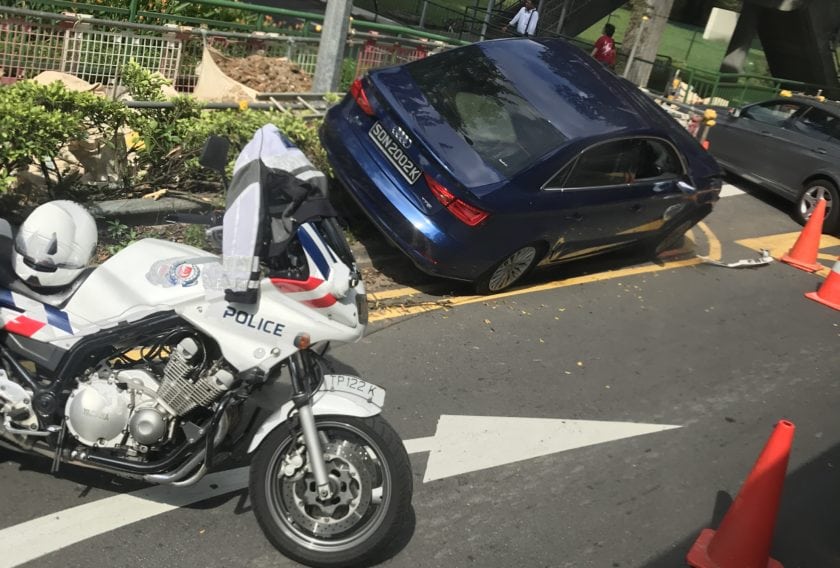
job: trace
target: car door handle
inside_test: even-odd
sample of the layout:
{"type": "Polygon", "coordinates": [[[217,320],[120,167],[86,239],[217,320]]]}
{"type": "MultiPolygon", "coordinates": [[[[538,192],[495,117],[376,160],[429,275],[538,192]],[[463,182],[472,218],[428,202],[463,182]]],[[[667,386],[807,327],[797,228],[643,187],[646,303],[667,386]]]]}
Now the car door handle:
{"type": "Polygon", "coordinates": [[[813,151],[819,154],[823,155],[827,154],[827,150],[823,148],[814,148],[813,151]]]}
{"type": "Polygon", "coordinates": [[[583,220],[583,216],[580,213],[576,212],[574,213],[565,217],[566,220],[579,221],[583,220]]]}
{"type": "Polygon", "coordinates": [[[635,204],[630,207],[631,211],[635,212],[639,212],[642,211],[643,207],[641,204],[637,203],[638,204],[635,204]]]}

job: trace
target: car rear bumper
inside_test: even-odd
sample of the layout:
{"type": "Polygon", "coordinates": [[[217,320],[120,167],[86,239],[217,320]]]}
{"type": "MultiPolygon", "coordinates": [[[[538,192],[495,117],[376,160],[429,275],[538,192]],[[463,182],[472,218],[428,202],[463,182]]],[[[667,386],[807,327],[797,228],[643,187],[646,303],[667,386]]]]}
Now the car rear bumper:
{"type": "MultiPolygon", "coordinates": [[[[467,281],[473,281],[486,271],[493,262],[489,259],[475,261],[482,255],[475,253],[470,245],[452,238],[435,221],[434,216],[427,216],[404,196],[391,177],[392,173],[384,171],[371,156],[353,129],[347,125],[343,116],[330,116],[342,112],[338,107],[334,107],[328,114],[320,131],[320,138],[336,177],[378,229],[421,270],[432,275],[467,281]]],[[[449,215],[444,209],[437,214],[449,215]]]]}

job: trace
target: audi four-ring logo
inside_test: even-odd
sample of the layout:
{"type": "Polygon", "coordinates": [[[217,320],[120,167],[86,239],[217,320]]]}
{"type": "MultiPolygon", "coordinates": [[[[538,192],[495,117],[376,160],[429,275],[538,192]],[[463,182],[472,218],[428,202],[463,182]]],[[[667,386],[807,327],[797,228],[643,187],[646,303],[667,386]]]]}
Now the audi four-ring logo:
{"type": "Polygon", "coordinates": [[[412,144],[411,138],[405,133],[401,127],[395,126],[391,131],[391,133],[396,140],[406,149],[410,148],[412,144]]]}

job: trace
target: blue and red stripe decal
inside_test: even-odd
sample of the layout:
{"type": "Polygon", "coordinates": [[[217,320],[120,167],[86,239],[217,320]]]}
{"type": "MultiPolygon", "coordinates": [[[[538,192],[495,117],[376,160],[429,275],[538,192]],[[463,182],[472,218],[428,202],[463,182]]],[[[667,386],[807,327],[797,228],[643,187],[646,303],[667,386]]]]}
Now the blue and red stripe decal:
{"type": "Polygon", "coordinates": [[[21,313],[0,327],[4,331],[24,336],[30,337],[48,325],[70,334],[74,333],[67,313],[52,306],[39,303],[42,308],[47,321],[30,317],[26,313],[32,315],[32,311],[17,305],[13,293],[7,289],[0,289],[0,307],[21,313]]]}
{"type": "Polygon", "coordinates": [[[67,333],[71,334],[74,333],[70,324],[68,313],[48,305],[44,305],[47,316],[47,323],[52,326],[57,328],[67,333]]]}

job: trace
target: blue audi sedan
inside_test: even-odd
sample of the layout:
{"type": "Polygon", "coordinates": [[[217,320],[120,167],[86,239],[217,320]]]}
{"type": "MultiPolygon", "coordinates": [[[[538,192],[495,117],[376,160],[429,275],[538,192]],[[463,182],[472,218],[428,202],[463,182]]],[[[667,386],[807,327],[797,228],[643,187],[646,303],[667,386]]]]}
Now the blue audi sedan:
{"type": "Polygon", "coordinates": [[[640,90],[564,40],[519,38],[488,41],[446,51],[409,64],[375,70],[355,82],[344,99],[328,111],[321,129],[321,140],[337,178],[381,232],[426,273],[475,283],[478,293],[496,293],[514,284],[537,264],[563,262],[634,245],[645,245],[654,255],[674,245],[688,229],[709,214],[720,192],[722,172],[714,159],[688,133],[640,90]]]}

